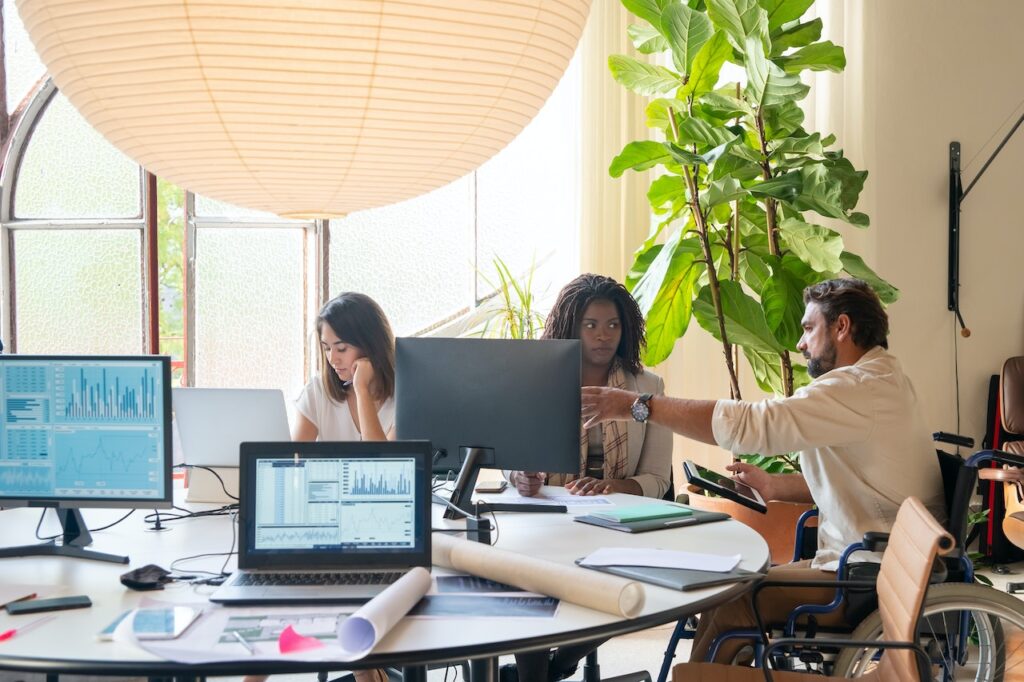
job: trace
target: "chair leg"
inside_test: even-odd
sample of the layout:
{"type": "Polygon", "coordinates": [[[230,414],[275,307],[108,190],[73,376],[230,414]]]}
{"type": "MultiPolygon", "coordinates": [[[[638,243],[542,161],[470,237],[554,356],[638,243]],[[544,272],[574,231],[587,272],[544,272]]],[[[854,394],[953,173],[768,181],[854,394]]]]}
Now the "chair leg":
{"type": "Polygon", "coordinates": [[[610,678],[602,678],[600,675],[600,667],[598,663],[597,650],[590,652],[586,657],[583,672],[583,682],[652,682],[652,678],[648,672],[642,671],[631,673],[610,678]]]}

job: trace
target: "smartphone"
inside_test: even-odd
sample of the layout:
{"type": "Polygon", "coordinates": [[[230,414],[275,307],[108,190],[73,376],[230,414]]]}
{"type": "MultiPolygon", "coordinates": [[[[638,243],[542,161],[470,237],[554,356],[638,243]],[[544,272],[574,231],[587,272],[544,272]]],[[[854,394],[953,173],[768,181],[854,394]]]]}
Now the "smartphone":
{"type": "Polygon", "coordinates": [[[59,610],[90,607],[92,603],[89,597],[85,595],[70,596],[48,599],[34,599],[8,603],[5,608],[10,615],[16,615],[59,610]]]}
{"type": "Polygon", "coordinates": [[[475,492],[480,493],[501,493],[507,488],[507,481],[501,480],[502,481],[489,482],[480,484],[475,487],[475,492]]]}
{"type": "Polygon", "coordinates": [[[200,615],[200,611],[187,606],[177,606],[164,608],[141,608],[134,611],[126,611],[121,614],[97,634],[98,639],[106,641],[112,640],[115,631],[124,619],[135,613],[132,627],[134,636],[139,640],[173,639],[182,634],[200,615]]]}

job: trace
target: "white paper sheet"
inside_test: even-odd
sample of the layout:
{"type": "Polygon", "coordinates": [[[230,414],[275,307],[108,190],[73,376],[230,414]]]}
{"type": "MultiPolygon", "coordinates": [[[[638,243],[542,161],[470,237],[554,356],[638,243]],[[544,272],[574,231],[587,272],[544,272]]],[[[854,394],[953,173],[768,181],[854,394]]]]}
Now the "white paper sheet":
{"type": "Polygon", "coordinates": [[[601,496],[558,495],[526,497],[515,494],[508,495],[490,494],[474,495],[474,499],[479,499],[489,502],[500,502],[517,504],[560,505],[570,507],[593,506],[609,505],[613,504],[607,497],[601,496]]]}
{"type": "Polygon", "coordinates": [[[115,639],[130,637],[138,647],[165,659],[185,663],[199,663],[234,660],[295,660],[310,661],[331,660],[341,662],[354,661],[366,656],[388,632],[431,588],[431,575],[426,569],[416,567],[354,613],[352,607],[325,605],[305,607],[250,607],[246,608],[210,606],[202,617],[177,639],[160,641],[137,641],[131,635],[129,617],[124,620],[115,635],[115,639]],[[260,618],[262,627],[276,631],[290,624],[299,635],[321,639],[323,647],[285,654],[279,652],[277,639],[256,639],[248,642],[254,651],[250,652],[230,634],[229,619],[245,617],[260,618]],[[333,614],[334,637],[324,637],[324,629],[330,626],[333,614]]]}
{"type": "Polygon", "coordinates": [[[655,549],[621,548],[612,547],[595,550],[580,563],[584,566],[634,566],[689,569],[717,572],[727,572],[736,568],[742,558],[740,554],[728,556],[680,551],[655,549]]]}

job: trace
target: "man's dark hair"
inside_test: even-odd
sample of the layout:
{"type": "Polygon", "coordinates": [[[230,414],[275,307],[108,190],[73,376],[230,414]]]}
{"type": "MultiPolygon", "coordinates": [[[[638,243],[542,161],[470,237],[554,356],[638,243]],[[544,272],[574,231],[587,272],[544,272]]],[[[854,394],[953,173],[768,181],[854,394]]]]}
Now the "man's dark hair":
{"type": "Polygon", "coordinates": [[[826,321],[830,325],[834,323],[840,314],[846,314],[851,321],[853,342],[860,348],[867,349],[877,346],[888,349],[887,337],[889,332],[888,317],[876,292],[865,281],[849,278],[843,278],[824,281],[808,287],[804,290],[804,304],[816,303],[822,312],[826,321]]]}
{"type": "Polygon", "coordinates": [[[640,360],[641,350],[646,344],[644,319],[636,301],[623,285],[606,276],[587,273],[579,276],[570,282],[561,290],[555,303],[547,318],[542,339],[580,339],[580,328],[583,314],[590,303],[596,300],[608,300],[616,306],[621,324],[622,335],[616,353],[622,363],[624,369],[635,376],[643,370],[640,360]]]}

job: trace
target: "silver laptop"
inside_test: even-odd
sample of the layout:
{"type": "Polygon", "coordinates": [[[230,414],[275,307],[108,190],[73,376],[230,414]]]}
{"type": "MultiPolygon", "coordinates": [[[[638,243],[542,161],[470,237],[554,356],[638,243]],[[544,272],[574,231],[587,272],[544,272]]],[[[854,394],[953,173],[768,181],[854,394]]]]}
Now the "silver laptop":
{"type": "Polygon", "coordinates": [[[238,569],[210,598],[212,602],[231,604],[315,603],[362,603],[374,597],[416,565],[430,569],[430,446],[428,441],[378,442],[242,443],[241,462],[238,569]]]}
{"type": "Polygon", "coordinates": [[[212,467],[239,467],[239,446],[244,441],[290,441],[290,434],[286,409],[282,391],[274,389],[174,388],[172,392],[173,409],[180,442],[182,458],[185,464],[212,467]]]}

